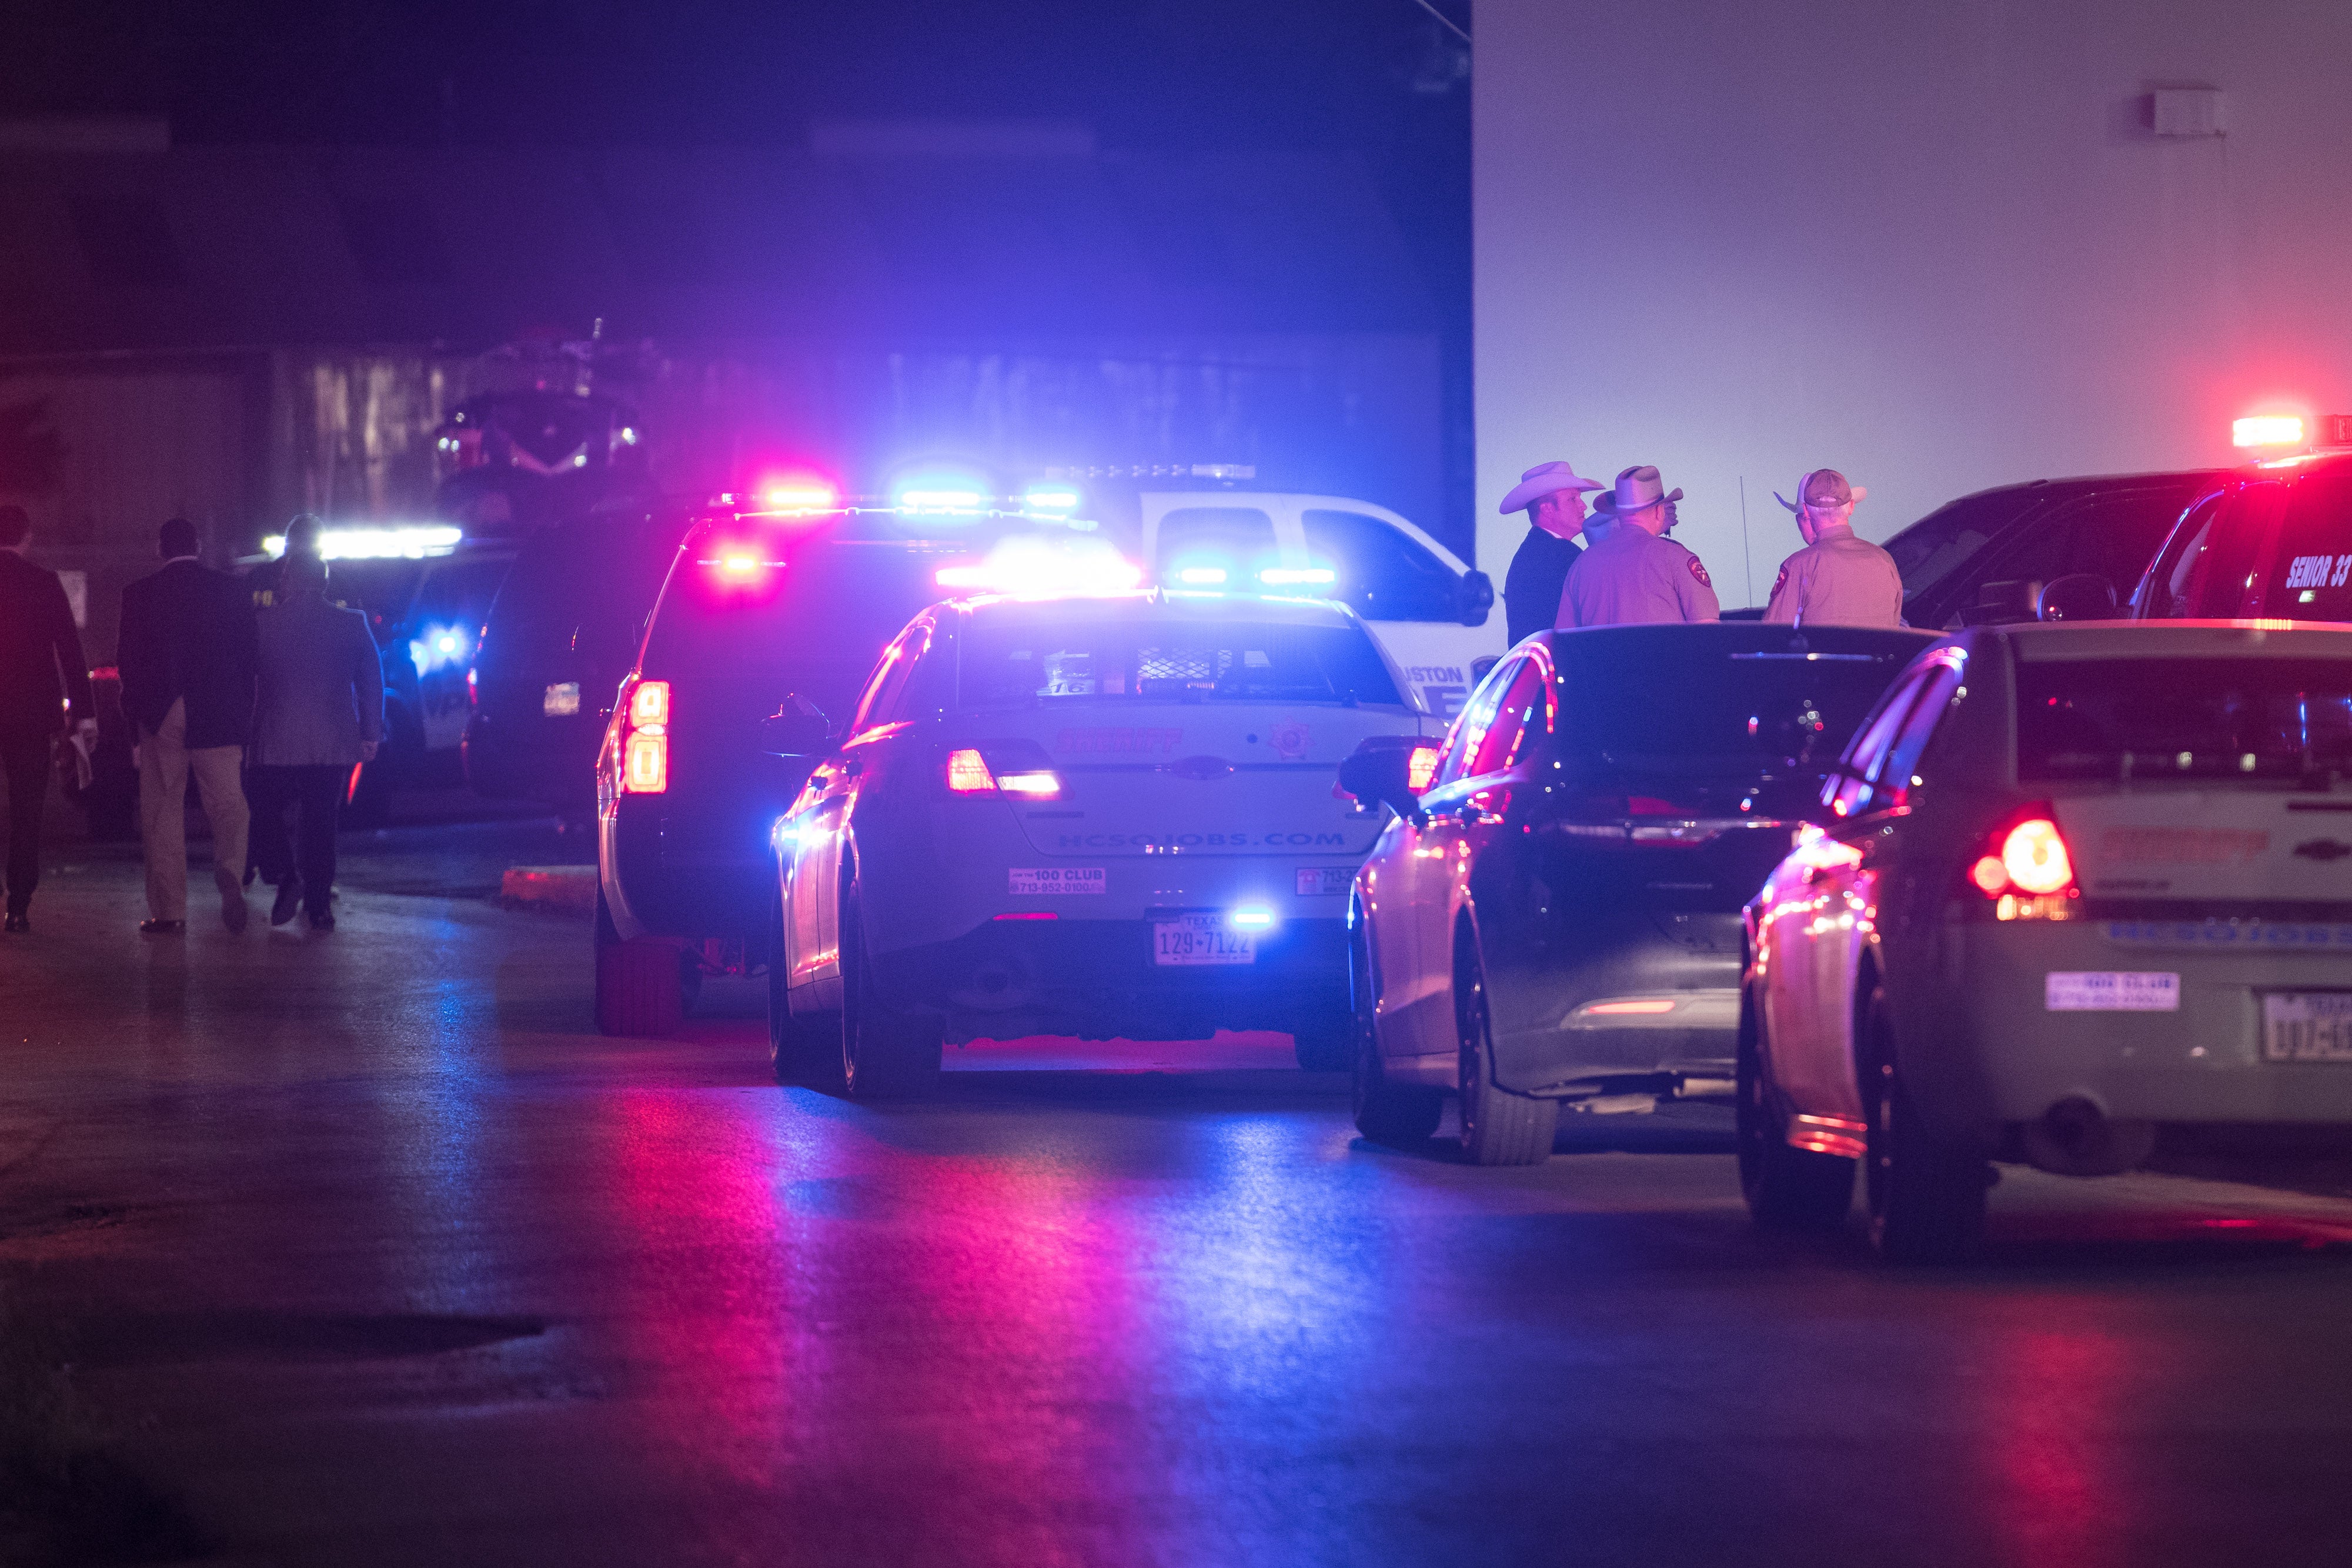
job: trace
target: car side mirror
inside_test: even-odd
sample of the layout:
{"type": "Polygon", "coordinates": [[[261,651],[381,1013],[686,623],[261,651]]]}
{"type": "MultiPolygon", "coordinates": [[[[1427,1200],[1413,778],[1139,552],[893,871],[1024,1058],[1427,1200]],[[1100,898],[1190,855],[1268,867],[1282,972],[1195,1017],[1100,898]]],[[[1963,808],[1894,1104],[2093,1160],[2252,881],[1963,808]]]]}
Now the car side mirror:
{"type": "Polygon", "coordinates": [[[1481,570],[1470,570],[1457,580],[1455,596],[1458,619],[1465,626],[1476,627],[1486,623],[1495,601],[1495,592],[1491,578],[1481,570]]]}
{"type": "Polygon", "coordinates": [[[2095,574],[2075,573],[2055,579],[2042,589],[2035,606],[2035,618],[2043,622],[2086,621],[2114,619],[2119,614],[2117,596],[2112,584],[2095,574]]]}
{"type": "Polygon", "coordinates": [[[1408,819],[1419,820],[1422,815],[1411,780],[1415,752],[1435,749],[1433,743],[1415,736],[1378,736],[1366,738],[1339,766],[1337,776],[1339,788],[1360,802],[1384,804],[1408,819]]]}
{"type": "Polygon", "coordinates": [[[822,711],[796,695],[788,696],[778,712],[761,720],[758,726],[758,747],[762,753],[789,758],[820,757],[831,749],[832,727],[822,711]]]}

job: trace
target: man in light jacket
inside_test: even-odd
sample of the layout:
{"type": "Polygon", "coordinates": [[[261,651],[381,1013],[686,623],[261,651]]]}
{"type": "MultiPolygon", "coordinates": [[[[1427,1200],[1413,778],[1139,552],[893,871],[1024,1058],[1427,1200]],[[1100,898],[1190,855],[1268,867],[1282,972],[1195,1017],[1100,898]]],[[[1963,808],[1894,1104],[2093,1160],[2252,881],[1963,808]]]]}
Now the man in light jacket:
{"type": "Polygon", "coordinates": [[[377,651],[363,612],[333,605],[326,598],[327,566],[316,557],[288,555],[269,607],[257,615],[258,692],[255,716],[251,776],[258,797],[254,821],[260,873],[278,884],[270,923],[282,926],[301,905],[313,931],[331,931],[337,821],[353,768],[374,757],[384,733],[383,681],[377,651]],[[290,850],[286,839],[284,803],[299,807],[298,845],[290,850]]]}

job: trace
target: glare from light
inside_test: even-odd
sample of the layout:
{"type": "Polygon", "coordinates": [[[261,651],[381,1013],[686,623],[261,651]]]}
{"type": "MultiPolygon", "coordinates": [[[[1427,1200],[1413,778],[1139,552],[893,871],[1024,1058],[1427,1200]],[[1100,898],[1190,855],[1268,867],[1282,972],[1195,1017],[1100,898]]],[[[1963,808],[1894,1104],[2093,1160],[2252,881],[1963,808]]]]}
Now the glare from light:
{"type": "Polygon", "coordinates": [[[1024,498],[1025,506],[1032,510],[1055,513],[1066,512],[1076,508],[1080,500],[1076,491],[1065,488],[1033,488],[1026,492],[1024,498]]]}
{"type": "Polygon", "coordinates": [[[1224,584],[1229,577],[1226,570],[1221,567],[1188,567],[1181,569],[1177,574],[1180,582],[1188,586],[1216,586],[1224,584]]]}
{"type": "MultiPolygon", "coordinates": [[[[320,556],[326,559],[415,559],[451,553],[463,539],[462,530],[453,526],[435,525],[323,530],[320,536],[320,556]]],[[[283,535],[271,535],[262,540],[264,553],[272,559],[282,559],[287,545],[283,535]]]]}
{"type": "Polygon", "coordinates": [[[787,485],[769,487],[764,493],[764,501],[772,507],[792,510],[815,510],[831,508],[835,503],[835,494],[830,487],[813,485],[787,485]]]}
{"type": "Polygon", "coordinates": [[[941,588],[999,592],[1024,598],[1045,598],[1118,591],[1134,588],[1142,579],[1141,569],[1104,540],[1052,541],[1028,538],[1004,539],[982,562],[945,567],[936,571],[934,580],[941,588]]]}
{"type": "Polygon", "coordinates": [[[733,574],[746,574],[756,569],[757,561],[752,556],[739,554],[730,554],[723,558],[721,564],[724,570],[733,574]]]}
{"type": "Polygon", "coordinates": [[[2302,445],[2305,439],[2305,422],[2301,415],[2273,414],[2241,417],[2232,423],[2232,446],[2242,448],[2302,445]]]}
{"type": "Polygon", "coordinates": [[[2004,841],[2000,857],[2011,885],[2021,892],[2036,894],[2053,894],[2065,889],[2074,881],[2070,856],[2056,823],[2045,818],[2032,818],[2015,826],[2004,841]]]}
{"type": "Polygon", "coordinates": [[[1050,770],[1037,770],[1026,772],[998,775],[998,787],[1003,793],[1030,799],[1050,800],[1060,798],[1061,785],[1057,774],[1050,770]]]}
{"type": "Polygon", "coordinates": [[[964,489],[926,489],[903,490],[898,497],[900,508],[919,511],[979,509],[986,497],[979,491],[964,489]]]}
{"type": "Polygon", "coordinates": [[[1589,1016],[1637,1016],[1660,1015],[1673,1011],[1677,1004],[1671,998],[1658,998],[1600,1002],[1589,1005],[1580,1010],[1589,1016]]]}
{"type": "Polygon", "coordinates": [[[1336,572],[1327,568],[1269,568],[1258,571],[1258,580],[1268,586],[1328,585],[1336,581],[1336,572]]]}
{"type": "Polygon", "coordinates": [[[1274,915],[1270,909],[1257,906],[1244,906],[1231,912],[1230,923],[1234,928],[1244,930],[1261,930],[1270,928],[1274,923],[1274,915]]]}
{"type": "Polygon", "coordinates": [[[637,434],[633,427],[623,427],[619,433],[620,440],[625,444],[635,444],[637,440],[637,434]]]}
{"type": "Polygon", "coordinates": [[[1408,789],[1416,795],[1427,790],[1433,779],[1443,750],[1435,745],[1424,745],[1412,749],[1409,756],[1407,780],[1408,789]]]}

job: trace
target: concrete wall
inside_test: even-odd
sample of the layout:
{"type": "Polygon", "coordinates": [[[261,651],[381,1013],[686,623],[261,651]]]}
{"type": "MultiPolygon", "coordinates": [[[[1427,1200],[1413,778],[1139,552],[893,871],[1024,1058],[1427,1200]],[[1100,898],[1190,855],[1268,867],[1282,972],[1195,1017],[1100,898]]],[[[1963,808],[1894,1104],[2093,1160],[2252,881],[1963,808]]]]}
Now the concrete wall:
{"type": "Polygon", "coordinates": [[[2011,479],[2229,462],[2229,420],[2259,405],[2352,411],[2352,11],[2340,0],[1815,1],[1803,5],[1684,0],[1617,6],[1559,0],[1480,0],[1475,15],[1475,200],[1480,562],[1497,574],[1525,528],[1494,508],[1524,466],[1561,455],[1604,481],[1623,465],[1654,461],[1689,493],[1679,537],[1705,558],[1727,606],[1750,601],[1740,521],[1742,476],[1758,597],[1796,538],[1772,497],[1813,465],[1837,466],[1871,489],[1856,525],[1880,538],[1955,496],[2011,479]],[[2147,92],[2175,84],[2223,89],[2225,137],[2159,141],[2145,123],[2147,92]]]}

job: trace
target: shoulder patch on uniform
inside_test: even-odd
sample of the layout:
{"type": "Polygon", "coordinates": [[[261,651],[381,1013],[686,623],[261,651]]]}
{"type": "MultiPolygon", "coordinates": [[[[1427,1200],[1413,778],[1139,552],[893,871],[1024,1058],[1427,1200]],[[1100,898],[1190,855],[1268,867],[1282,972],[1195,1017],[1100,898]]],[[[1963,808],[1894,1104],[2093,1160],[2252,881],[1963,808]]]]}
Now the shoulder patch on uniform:
{"type": "Polygon", "coordinates": [[[1695,554],[1687,554],[1686,563],[1692,575],[1702,585],[1712,589],[1711,580],[1701,561],[1695,554]]]}
{"type": "Polygon", "coordinates": [[[1771,589],[1769,597],[1776,598],[1780,594],[1788,580],[1790,568],[1789,564],[1784,563],[1780,570],[1771,589]]]}

